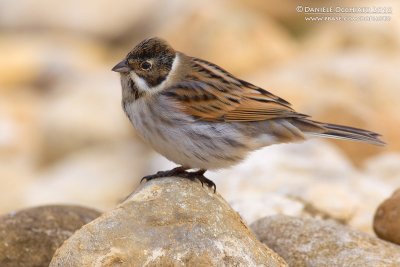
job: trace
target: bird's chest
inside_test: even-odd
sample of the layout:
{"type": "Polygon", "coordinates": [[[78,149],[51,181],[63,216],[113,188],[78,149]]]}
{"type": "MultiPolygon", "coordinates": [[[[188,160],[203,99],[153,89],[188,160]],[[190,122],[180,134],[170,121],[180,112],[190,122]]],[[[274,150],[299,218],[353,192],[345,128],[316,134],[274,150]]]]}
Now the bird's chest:
{"type": "Polygon", "coordinates": [[[152,141],[157,140],[163,135],[161,129],[164,126],[160,124],[159,116],[154,108],[149,104],[140,100],[129,103],[123,103],[123,107],[126,114],[135,128],[137,132],[141,137],[147,141],[152,141]]]}
{"type": "Polygon", "coordinates": [[[130,103],[123,104],[125,111],[131,122],[135,128],[137,133],[154,148],[154,149],[163,154],[171,153],[171,151],[182,150],[179,140],[183,140],[185,138],[184,133],[188,124],[183,116],[179,118],[179,115],[158,103],[147,102],[140,99],[130,103]]]}

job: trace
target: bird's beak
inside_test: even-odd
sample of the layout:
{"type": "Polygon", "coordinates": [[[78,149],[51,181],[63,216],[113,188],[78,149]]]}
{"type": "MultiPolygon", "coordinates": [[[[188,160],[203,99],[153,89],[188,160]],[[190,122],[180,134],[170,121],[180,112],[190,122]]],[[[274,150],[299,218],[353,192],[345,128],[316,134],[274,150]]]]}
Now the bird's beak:
{"type": "Polygon", "coordinates": [[[125,72],[129,72],[131,69],[127,63],[127,61],[128,60],[124,59],[112,68],[112,71],[117,72],[123,73],[125,72]]]}

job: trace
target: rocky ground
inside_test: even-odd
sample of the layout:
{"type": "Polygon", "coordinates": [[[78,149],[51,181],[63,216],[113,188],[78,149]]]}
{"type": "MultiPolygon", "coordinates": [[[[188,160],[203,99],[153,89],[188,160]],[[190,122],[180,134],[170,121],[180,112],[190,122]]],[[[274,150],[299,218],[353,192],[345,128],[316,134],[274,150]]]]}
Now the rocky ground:
{"type": "MultiPolygon", "coordinates": [[[[80,205],[111,213],[115,206],[137,187],[141,176],[174,166],[157,155],[136,136],[120,106],[120,89],[118,76],[109,70],[139,41],[150,36],[161,36],[182,52],[215,62],[236,75],[267,89],[291,102],[296,110],[312,115],[316,119],[370,129],[381,133],[387,146],[381,147],[341,141],[313,140],[302,143],[274,146],[255,152],[245,161],[236,167],[206,174],[217,184],[217,190],[249,225],[266,216],[285,215],[301,218],[317,218],[336,222],[353,231],[360,231],[372,236],[374,228],[378,235],[395,243],[387,229],[396,229],[396,195],[375,214],[379,205],[400,187],[400,140],[398,93],[400,52],[400,22],[395,15],[390,22],[371,23],[305,23],[303,15],[295,12],[296,3],[284,0],[280,6],[268,1],[138,1],[118,0],[110,6],[110,1],[70,1],[62,6],[50,0],[28,1],[4,1],[0,2],[0,145],[0,213],[5,214],[33,206],[58,203],[80,205]]],[[[399,7],[398,3],[380,1],[378,5],[391,5],[395,13],[399,7]]],[[[346,5],[356,5],[357,1],[346,1],[346,5]]],[[[267,243],[270,248],[278,249],[277,245],[267,243]]]]}
{"type": "MultiPolygon", "coordinates": [[[[391,243],[354,229],[328,217],[319,218],[317,213],[300,216],[272,215],[256,220],[249,228],[240,216],[218,193],[197,181],[174,177],[153,180],[144,183],[115,208],[102,214],[93,210],[72,206],[45,206],[26,210],[0,217],[0,262],[2,266],[74,266],[272,266],[400,266],[400,247],[397,238],[388,239],[391,243]]],[[[381,224],[381,220],[397,222],[400,218],[396,209],[387,213],[388,203],[399,202],[395,193],[392,199],[387,200],[376,214],[379,218],[373,223],[379,237],[396,236],[398,231],[381,224]]]]}

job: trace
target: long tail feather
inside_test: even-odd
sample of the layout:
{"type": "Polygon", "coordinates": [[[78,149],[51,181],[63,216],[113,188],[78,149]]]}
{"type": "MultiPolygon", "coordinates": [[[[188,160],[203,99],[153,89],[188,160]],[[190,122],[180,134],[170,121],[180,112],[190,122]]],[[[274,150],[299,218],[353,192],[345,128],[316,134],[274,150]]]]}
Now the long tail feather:
{"type": "Polygon", "coordinates": [[[381,136],[377,133],[370,131],[353,127],[346,126],[334,124],[316,122],[308,119],[297,119],[292,123],[307,135],[338,139],[349,140],[364,142],[381,146],[386,144],[378,138],[381,136]]]}

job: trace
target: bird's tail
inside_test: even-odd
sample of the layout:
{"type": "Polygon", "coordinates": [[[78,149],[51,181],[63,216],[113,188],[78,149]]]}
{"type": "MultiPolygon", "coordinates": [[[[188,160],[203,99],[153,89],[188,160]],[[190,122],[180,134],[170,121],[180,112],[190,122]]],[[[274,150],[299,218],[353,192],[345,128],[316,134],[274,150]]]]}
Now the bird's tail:
{"type": "Polygon", "coordinates": [[[350,140],[368,143],[381,146],[386,144],[380,139],[379,140],[380,134],[370,131],[352,127],[334,124],[324,123],[318,122],[304,118],[294,119],[293,124],[302,131],[305,135],[346,140],[350,140]]]}

